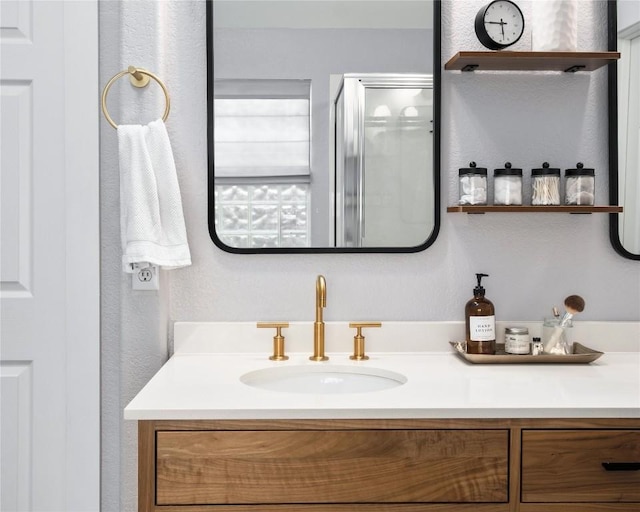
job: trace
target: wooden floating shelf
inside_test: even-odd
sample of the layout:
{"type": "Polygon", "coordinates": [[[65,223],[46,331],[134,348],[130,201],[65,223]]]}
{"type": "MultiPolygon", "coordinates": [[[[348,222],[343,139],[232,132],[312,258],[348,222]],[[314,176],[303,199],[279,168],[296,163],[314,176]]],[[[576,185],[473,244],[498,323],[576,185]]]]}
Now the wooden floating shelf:
{"type": "Polygon", "coordinates": [[[610,63],[614,62],[620,58],[620,52],[522,52],[508,51],[492,52],[460,51],[445,64],[444,70],[477,71],[487,70],[502,71],[559,71],[564,72],[593,71],[610,63]]]}
{"type": "Polygon", "coordinates": [[[475,205],[459,205],[447,207],[447,212],[454,213],[482,214],[487,213],[561,213],[580,214],[603,213],[620,213],[624,210],[622,206],[527,206],[517,206],[513,205],[505,206],[499,206],[489,205],[485,206],[475,205]]]}

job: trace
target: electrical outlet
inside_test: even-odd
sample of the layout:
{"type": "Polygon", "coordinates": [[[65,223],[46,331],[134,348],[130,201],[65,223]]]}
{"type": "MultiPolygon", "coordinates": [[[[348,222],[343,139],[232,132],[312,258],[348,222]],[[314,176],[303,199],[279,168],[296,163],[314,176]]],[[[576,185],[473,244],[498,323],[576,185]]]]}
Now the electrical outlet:
{"type": "Polygon", "coordinates": [[[154,291],[159,289],[159,284],[158,267],[154,265],[149,265],[141,268],[138,264],[134,264],[134,271],[132,274],[132,289],[135,290],[154,291]]]}
{"type": "Polygon", "coordinates": [[[145,268],[147,269],[143,269],[139,270],[137,276],[139,281],[144,282],[149,282],[152,280],[153,276],[153,271],[149,268],[145,268]]]}

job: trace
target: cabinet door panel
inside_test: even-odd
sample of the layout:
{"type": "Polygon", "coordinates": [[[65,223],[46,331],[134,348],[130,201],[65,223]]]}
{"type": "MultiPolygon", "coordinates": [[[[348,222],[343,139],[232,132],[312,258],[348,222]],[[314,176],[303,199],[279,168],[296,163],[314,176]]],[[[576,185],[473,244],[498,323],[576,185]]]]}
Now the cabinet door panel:
{"type": "Polygon", "coordinates": [[[524,430],[522,436],[522,502],[640,502],[640,471],[607,471],[601,463],[640,463],[640,430],[578,430],[574,431],[562,430],[524,430]]]}
{"type": "Polygon", "coordinates": [[[157,433],[157,476],[156,505],[205,504],[330,503],[483,502],[507,502],[509,430],[370,430],[330,431],[161,431],[157,433]]]}

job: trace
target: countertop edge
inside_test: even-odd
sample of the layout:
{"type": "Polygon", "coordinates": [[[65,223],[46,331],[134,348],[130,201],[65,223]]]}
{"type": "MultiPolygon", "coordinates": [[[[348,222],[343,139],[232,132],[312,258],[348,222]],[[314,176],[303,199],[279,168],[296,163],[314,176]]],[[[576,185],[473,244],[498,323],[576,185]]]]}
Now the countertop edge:
{"type": "Polygon", "coordinates": [[[598,408],[552,409],[548,408],[532,409],[486,409],[482,408],[444,409],[400,409],[386,410],[368,409],[359,414],[359,411],[330,409],[322,410],[296,410],[276,409],[260,410],[172,411],[168,413],[162,410],[132,411],[125,410],[124,419],[137,421],[152,420],[293,420],[330,420],[334,419],[353,420],[419,419],[558,419],[562,418],[587,419],[605,418],[610,419],[640,419],[640,407],[636,408],[620,408],[604,409],[598,408]]]}

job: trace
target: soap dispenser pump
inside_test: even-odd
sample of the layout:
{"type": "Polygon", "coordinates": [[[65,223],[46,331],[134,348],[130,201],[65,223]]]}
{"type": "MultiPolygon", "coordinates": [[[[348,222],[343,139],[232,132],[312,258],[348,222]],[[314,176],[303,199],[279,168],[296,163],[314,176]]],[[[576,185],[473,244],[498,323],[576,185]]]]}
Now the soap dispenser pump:
{"type": "Polygon", "coordinates": [[[476,273],[477,285],[474,289],[474,297],[468,301],[465,308],[466,338],[467,353],[476,354],[495,354],[496,347],[495,324],[495,311],[493,303],[485,297],[485,290],[481,284],[482,277],[488,277],[488,274],[476,273]]]}

